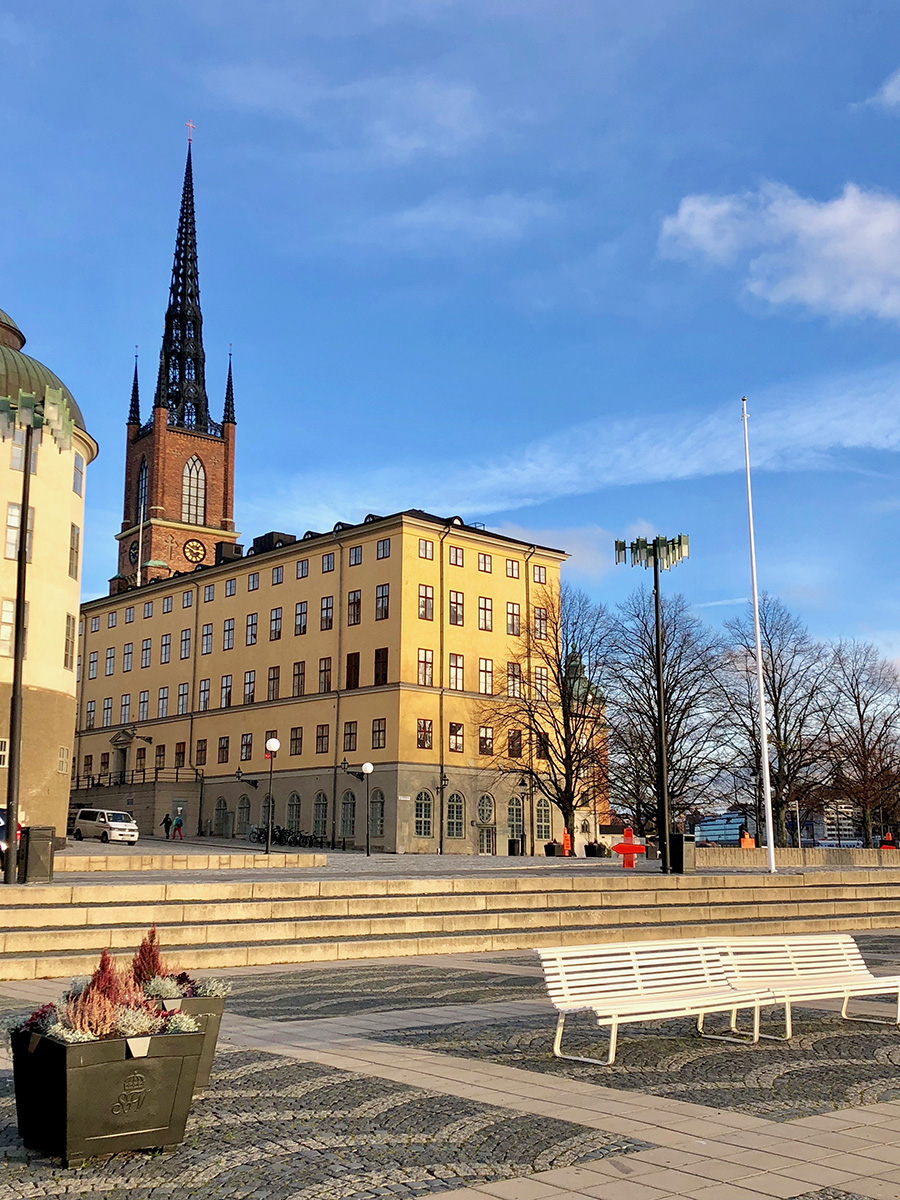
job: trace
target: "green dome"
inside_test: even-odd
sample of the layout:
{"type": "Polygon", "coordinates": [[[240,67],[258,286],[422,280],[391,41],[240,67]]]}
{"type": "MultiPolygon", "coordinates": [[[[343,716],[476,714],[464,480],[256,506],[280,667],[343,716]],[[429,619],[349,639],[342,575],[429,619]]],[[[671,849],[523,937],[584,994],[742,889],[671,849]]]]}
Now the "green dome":
{"type": "Polygon", "coordinates": [[[33,393],[42,399],[45,387],[61,389],[68,403],[74,423],[80,429],[85,430],[84,420],[79,408],[68,388],[51,370],[35,359],[20,352],[26,341],[18,326],[4,311],[0,309],[0,396],[17,397],[20,390],[26,393],[33,393]]]}

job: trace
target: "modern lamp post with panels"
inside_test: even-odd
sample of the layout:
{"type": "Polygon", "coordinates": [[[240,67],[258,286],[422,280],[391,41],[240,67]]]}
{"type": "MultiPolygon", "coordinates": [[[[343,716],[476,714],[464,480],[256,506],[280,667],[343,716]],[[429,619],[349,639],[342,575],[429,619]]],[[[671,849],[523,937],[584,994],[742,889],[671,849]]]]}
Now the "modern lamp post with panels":
{"type": "Polygon", "coordinates": [[[25,621],[28,550],[28,522],[33,447],[41,443],[43,430],[48,429],[60,451],[70,449],[74,424],[61,390],[46,388],[44,401],[37,400],[35,395],[19,391],[18,398],[0,397],[0,439],[5,440],[20,430],[24,432],[22,489],[17,547],[17,567],[13,649],[13,673],[10,704],[6,812],[6,825],[8,845],[4,868],[4,884],[15,884],[17,879],[17,840],[20,782],[23,703],[23,675],[26,627],[25,621]]]}
{"type": "Polygon", "coordinates": [[[689,557],[689,535],[680,534],[671,540],[661,536],[651,540],[639,538],[627,546],[624,540],[615,542],[616,564],[625,563],[630,548],[632,566],[653,567],[654,575],[655,638],[655,666],[657,699],[656,764],[657,792],[657,823],[662,871],[665,875],[671,872],[670,836],[671,822],[668,789],[668,774],[663,660],[660,582],[660,571],[669,569],[689,557]]]}

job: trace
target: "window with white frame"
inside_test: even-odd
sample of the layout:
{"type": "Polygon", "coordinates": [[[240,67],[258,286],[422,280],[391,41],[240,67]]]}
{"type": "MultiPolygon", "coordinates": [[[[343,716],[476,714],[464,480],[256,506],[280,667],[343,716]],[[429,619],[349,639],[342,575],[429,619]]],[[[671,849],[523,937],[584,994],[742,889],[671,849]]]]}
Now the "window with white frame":
{"type": "Polygon", "coordinates": [[[493,660],[489,658],[479,658],[479,693],[486,695],[493,695],[493,660]]]}
{"type": "Polygon", "coordinates": [[[480,596],[478,602],[478,629],[484,631],[492,631],[492,598],[480,596]]]}
{"type": "Polygon", "coordinates": [[[510,578],[519,578],[520,564],[518,560],[512,559],[506,559],[506,575],[510,578]]]}
{"type": "Polygon", "coordinates": [[[464,593],[451,590],[449,594],[449,624],[459,626],[464,625],[464,593]]]}
{"type": "Polygon", "coordinates": [[[449,675],[448,686],[450,690],[464,690],[464,656],[459,654],[450,654],[449,659],[449,675]]]}
{"type": "Polygon", "coordinates": [[[194,454],[184,465],[182,483],[182,521],[189,524],[200,525],[205,525],[206,483],[205,470],[199,458],[194,454]]]}
{"type": "Polygon", "coordinates": [[[418,792],[415,802],[414,817],[415,837],[432,838],[433,816],[433,802],[431,794],[425,790],[418,792]]]}
{"type": "Polygon", "coordinates": [[[492,555],[484,553],[478,553],[478,570],[487,573],[492,573],[492,555]]]}
{"type": "Polygon", "coordinates": [[[433,686],[433,650],[425,648],[418,648],[418,672],[417,681],[420,686],[433,686]]]}
{"type": "Polygon", "coordinates": [[[547,666],[537,666],[533,668],[534,686],[534,698],[540,700],[547,700],[549,693],[548,670],[547,666]]]}
{"type": "Polygon", "coordinates": [[[461,567],[464,565],[464,551],[462,547],[451,545],[448,551],[449,564],[461,567]]]}
{"type": "Polygon", "coordinates": [[[426,539],[419,539],[419,557],[428,560],[433,560],[434,554],[434,545],[433,541],[426,539]]]}
{"type": "Polygon", "coordinates": [[[448,838],[459,839],[464,838],[465,818],[464,796],[457,792],[453,792],[447,797],[446,820],[446,834],[448,838]]]}
{"type": "Polygon", "coordinates": [[[520,604],[508,601],[507,606],[507,635],[519,636],[520,632],[520,604]]]}
{"type": "Polygon", "coordinates": [[[533,570],[533,581],[538,584],[546,584],[546,566],[534,565],[533,570]]]}

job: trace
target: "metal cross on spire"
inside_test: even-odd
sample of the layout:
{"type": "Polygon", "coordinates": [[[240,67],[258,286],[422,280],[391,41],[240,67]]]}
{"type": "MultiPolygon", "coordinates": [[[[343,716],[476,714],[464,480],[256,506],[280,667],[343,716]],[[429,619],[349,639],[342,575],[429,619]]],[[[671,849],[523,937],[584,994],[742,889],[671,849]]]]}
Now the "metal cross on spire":
{"type": "Polygon", "coordinates": [[[192,142],[192,137],[193,131],[196,127],[192,120],[189,119],[185,124],[188,129],[188,144],[190,145],[192,142]]]}

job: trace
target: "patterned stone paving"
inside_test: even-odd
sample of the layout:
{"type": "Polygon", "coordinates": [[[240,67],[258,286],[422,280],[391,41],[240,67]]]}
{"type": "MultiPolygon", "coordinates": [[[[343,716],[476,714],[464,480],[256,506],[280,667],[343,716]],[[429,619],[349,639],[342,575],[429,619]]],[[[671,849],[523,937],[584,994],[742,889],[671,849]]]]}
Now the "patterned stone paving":
{"type": "Polygon", "coordinates": [[[233,980],[234,989],[228,1003],[229,1010],[244,1016],[284,1021],[406,1009],[437,1005],[469,1004],[540,998],[545,992],[539,976],[532,980],[525,976],[496,974],[441,967],[374,965],[346,968],[309,969],[239,977],[233,980]]]}
{"type": "Polygon", "coordinates": [[[171,1155],[128,1153],[92,1160],[82,1168],[64,1171],[57,1162],[24,1150],[17,1139],[11,1073],[0,1071],[0,1200],[69,1193],[81,1196],[148,1200],[178,1193],[194,1200],[288,1200],[367,1200],[424,1196],[588,1162],[649,1147],[645,1143],[555,1119],[541,1118],[380,1079],[252,1051],[224,1049],[218,1056],[211,1085],[196,1097],[184,1145],[171,1155]]]}
{"type": "MultiPolygon", "coordinates": [[[[781,1121],[900,1098],[900,1031],[892,1027],[844,1023],[835,1015],[795,1011],[795,1036],[790,1045],[771,1040],[745,1046],[697,1038],[694,1021],[682,1019],[626,1026],[620,1031],[618,1055],[612,1067],[566,1062],[551,1056],[556,1014],[481,1024],[454,1024],[396,1033],[378,1032],[377,1040],[542,1072],[548,1072],[627,1091],[635,1091],[781,1121]]],[[[574,1055],[606,1059],[606,1031],[599,1031],[589,1017],[578,1014],[567,1021],[563,1050],[574,1055]]],[[[707,1030],[717,1032],[716,1018],[707,1018],[707,1030]]]]}

